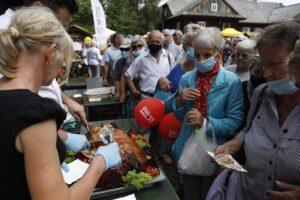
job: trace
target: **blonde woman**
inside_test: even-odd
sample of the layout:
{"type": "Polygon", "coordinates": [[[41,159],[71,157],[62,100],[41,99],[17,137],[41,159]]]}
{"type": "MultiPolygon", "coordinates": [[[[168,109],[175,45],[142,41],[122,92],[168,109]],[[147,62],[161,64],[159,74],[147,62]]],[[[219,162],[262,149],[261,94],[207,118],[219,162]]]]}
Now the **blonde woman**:
{"type": "MultiPolygon", "coordinates": [[[[0,73],[4,75],[0,80],[0,109],[1,115],[0,119],[1,139],[0,145],[1,155],[0,178],[0,199],[88,199],[99,178],[105,169],[115,166],[121,161],[117,144],[113,143],[105,148],[99,148],[85,175],[77,182],[69,188],[64,182],[60,166],[65,154],[65,145],[57,135],[57,131],[65,117],[65,113],[59,105],[52,100],[38,96],[37,93],[40,87],[49,85],[56,76],[61,66],[65,63],[69,66],[73,52],[72,41],[52,12],[45,8],[23,8],[15,13],[9,28],[0,32],[0,73]]],[[[66,135],[61,139],[66,140],[66,135]]]]}

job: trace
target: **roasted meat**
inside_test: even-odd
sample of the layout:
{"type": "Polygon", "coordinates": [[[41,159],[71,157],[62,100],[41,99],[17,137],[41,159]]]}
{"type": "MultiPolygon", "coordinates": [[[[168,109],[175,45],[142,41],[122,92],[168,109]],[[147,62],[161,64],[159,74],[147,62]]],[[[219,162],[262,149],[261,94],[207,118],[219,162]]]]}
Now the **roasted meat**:
{"type": "MultiPolygon", "coordinates": [[[[147,157],[143,150],[139,148],[135,142],[128,136],[127,132],[117,128],[113,128],[113,137],[114,141],[118,143],[122,159],[122,165],[121,165],[115,169],[106,170],[103,174],[99,180],[97,184],[97,188],[104,188],[104,189],[116,187],[123,185],[122,176],[126,175],[128,171],[130,171],[134,169],[138,172],[143,171],[148,164],[147,157]]],[[[98,134],[102,128],[108,128],[105,125],[100,128],[98,127],[94,127],[90,126],[90,130],[94,133],[94,137],[89,133],[87,133],[87,137],[90,142],[92,146],[92,150],[87,151],[81,153],[86,156],[91,158],[93,154],[94,154],[98,147],[106,145],[100,140],[95,141],[95,135],[100,138],[98,134]]]]}

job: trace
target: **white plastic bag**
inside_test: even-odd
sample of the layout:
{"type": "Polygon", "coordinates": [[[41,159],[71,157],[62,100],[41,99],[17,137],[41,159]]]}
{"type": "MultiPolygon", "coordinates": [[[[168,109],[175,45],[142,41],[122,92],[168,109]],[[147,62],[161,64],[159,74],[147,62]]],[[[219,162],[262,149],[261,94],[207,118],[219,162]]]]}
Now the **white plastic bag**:
{"type": "Polygon", "coordinates": [[[214,130],[212,134],[212,138],[206,136],[207,122],[205,118],[203,124],[200,129],[196,129],[191,135],[185,144],[185,145],[178,162],[178,168],[180,173],[182,174],[202,176],[208,176],[212,175],[215,171],[216,167],[215,163],[210,162],[210,158],[206,152],[207,151],[211,151],[216,148],[217,144],[215,135],[214,130]]]}

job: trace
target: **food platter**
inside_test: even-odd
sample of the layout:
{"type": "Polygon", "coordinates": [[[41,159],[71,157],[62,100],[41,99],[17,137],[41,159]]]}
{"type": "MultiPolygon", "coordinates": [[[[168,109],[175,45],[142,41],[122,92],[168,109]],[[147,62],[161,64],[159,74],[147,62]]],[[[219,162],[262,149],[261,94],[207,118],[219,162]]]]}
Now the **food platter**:
{"type": "MultiPolygon", "coordinates": [[[[96,188],[92,194],[90,199],[97,199],[106,197],[116,195],[128,193],[137,191],[137,189],[131,186],[125,186],[121,187],[109,189],[106,189],[96,188]]],[[[165,180],[167,178],[160,167],[160,175],[158,176],[149,183],[145,185],[141,190],[149,188],[153,186],[157,183],[165,180]]]]}
{"type": "Polygon", "coordinates": [[[236,171],[241,172],[246,172],[248,171],[244,169],[243,166],[238,163],[232,156],[228,154],[224,154],[214,155],[214,153],[209,151],[206,152],[215,160],[217,164],[225,168],[236,171]]]}
{"type": "Polygon", "coordinates": [[[91,148],[82,151],[75,154],[75,158],[80,160],[86,163],[90,163],[99,147],[104,146],[112,142],[118,143],[119,148],[122,161],[120,165],[115,168],[106,170],[98,181],[96,188],[91,198],[100,198],[117,194],[121,194],[139,190],[153,186],[157,182],[162,181],[166,179],[157,161],[157,157],[153,152],[153,150],[147,139],[140,135],[134,130],[125,131],[117,127],[116,124],[103,123],[99,126],[88,125],[89,130],[86,134],[87,138],[91,144],[91,148]],[[109,136],[109,139],[106,137],[109,136]]]}

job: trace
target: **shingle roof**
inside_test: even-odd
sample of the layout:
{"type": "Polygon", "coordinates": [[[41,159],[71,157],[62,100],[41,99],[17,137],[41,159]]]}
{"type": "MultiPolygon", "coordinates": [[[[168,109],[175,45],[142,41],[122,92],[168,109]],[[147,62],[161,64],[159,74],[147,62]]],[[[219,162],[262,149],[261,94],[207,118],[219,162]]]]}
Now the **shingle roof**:
{"type": "Polygon", "coordinates": [[[192,3],[200,1],[198,0],[169,0],[167,3],[168,6],[172,14],[172,16],[176,15],[187,6],[192,3]]]}
{"type": "Polygon", "coordinates": [[[269,20],[272,23],[281,22],[287,20],[289,20],[296,16],[296,15],[300,13],[300,3],[298,4],[292,5],[284,7],[274,9],[271,16],[269,20]]]}
{"type": "Polygon", "coordinates": [[[237,15],[221,15],[217,13],[192,13],[188,11],[203,0],[168,0],[167,4],[172,14],[171,18],[181,15],[193,15],[206,16],[225,17],[229,17],[243,19],[245,20],[240,20],[240,23],[258,23],[267,24],[272,23],[279,22],[291,19],[295,16],[300,13],[300,4],[297,4],[289,6],[283,6],[277,3],[265,2],[258,2],[255,0],[224,0],[224,2],[228,4],[232,9],[238,13],[237,15]]]}
{"type": "Polygon", "coordinates": [[[269,23],[269,19],[274,9],[275,8],[279,6],[277,3],[263,2],[256,2],[255,0],[251,1],[247,0],[225,0],[233,9],[246,18],[245,20],[241,20],[240,22],[245,23],[269,23]]]}

